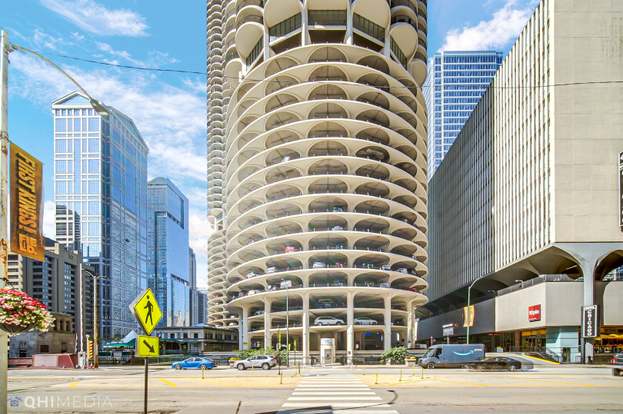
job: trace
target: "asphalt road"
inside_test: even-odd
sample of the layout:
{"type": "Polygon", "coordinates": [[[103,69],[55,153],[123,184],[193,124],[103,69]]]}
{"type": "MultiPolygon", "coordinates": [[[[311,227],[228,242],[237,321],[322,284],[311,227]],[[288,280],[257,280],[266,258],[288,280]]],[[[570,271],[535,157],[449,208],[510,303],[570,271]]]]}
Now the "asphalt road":
{"type": "MultiPolygon", "coordinates": [[[[609,368],[557,367],[538,367],[526,372],[471,372],[463,370],[429,370],[376,367],[351,369],[343,368],[322,369],[286,370],[280,376],[276,370],[268,372],[259,370],[240,372],[228,368],[206,371],[204,379],[199,371],[179,371],[157,368],[150,370],[149,395],[149,411],[155,413],[176,413],[185,414],[204,413],[261,414],[268,413],[309,414],[332,413],[367,414],[456,413],[623,413],[623,377],[612,377],[609,368]]],[[[11,370],[9,374],[9,412],[64,413],[142,413],[144,376],[141,366],[93,370],[11,370]]]]}

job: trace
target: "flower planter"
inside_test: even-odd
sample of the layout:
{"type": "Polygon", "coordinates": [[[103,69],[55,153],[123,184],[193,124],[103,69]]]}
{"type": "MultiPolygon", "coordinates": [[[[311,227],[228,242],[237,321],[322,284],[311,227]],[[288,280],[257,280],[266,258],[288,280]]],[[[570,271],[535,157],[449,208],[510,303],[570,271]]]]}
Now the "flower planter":
{"type": "Polygon", "coordinates": [[[24,292],[12,289],[4,288],[0,288],[0,330],[9,333],[9,335],[14,335],[35,329],[42,332],[46,332],[53,324],[54,318],[41,302],[31,297],[24,292]]]}
{"type": "Polygon", "coordinates": [[[0,330],[1,330],[11,335],[15,335],[26,332],[32,329],[33,327],[32,325],[28,326],[16,325],[0,323],[0,330]]]}

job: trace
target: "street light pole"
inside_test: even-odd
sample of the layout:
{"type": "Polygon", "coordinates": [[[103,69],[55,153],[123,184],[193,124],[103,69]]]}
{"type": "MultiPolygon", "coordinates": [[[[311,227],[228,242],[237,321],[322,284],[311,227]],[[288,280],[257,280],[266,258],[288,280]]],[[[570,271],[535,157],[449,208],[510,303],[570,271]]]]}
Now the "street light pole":
{"type": "MultiPolygon", "coordinates": [[[[8,200],[8,149],[9,145],[8,126],[8,56],[10,52],[8,33],[1,30],[0,35],[0,146],[0,288],[6,287],[8,283],[8,233],[7,222],[8,200]]],[[[8,344],[9,338],[7,333],[0,329],[0,414],[8,414],[8,391],[7,387],[8,377],[8,344]]]]}
{"type": "MultiPolygon", "coordinates": [[[[6,287],[8,280],[8,225],[7,221],[8,203],[8,150],[9,146],[8,123],[8,69],[9,63],[8,56],[13,50],[28,53],[44,61],[67,77],[89,100],[93,108],[102,116],[107,116],[109,112],[105,106],[91,96],[75,79],[58,65],[36,51],[14,44],[9,43],[8,33],[2,29],[0,33],[0,288],[6,287]]],[[[7,414],[7,404],[8,394],[7,390],[8,368],[8,334],[0,329],[0,414],[7,414]]]]}
{"type": "Polygon", "coordinates": [[[486,277],[480,277],[478,278],[472,282],[468,288],[467,307],[467,312],[468,312],[467,316],[468,320],[466,322],[466,343],[469,344],[470,342],[470,327],[472,322],[473,316],[472,318],[471,301],[471,290],[476,283],[481,280],[485,278],[486,277]]]}

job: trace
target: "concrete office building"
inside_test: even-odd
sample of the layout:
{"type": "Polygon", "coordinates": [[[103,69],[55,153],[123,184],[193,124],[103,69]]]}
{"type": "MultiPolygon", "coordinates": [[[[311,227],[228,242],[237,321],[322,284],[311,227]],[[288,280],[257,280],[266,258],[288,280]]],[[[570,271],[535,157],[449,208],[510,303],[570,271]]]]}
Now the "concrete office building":
{"type": "MultiPolygon", "coordinates": [[[[496,297],[495,332],[522,331],[539,324],[527,318],[540,306],[546,328],[565,328],[556,332],[548,330],[540,337],[552,335],[546,342],[554,344],[556,335],[566,336],[565,341],[580,344],[579,316],[583,305],[598,305],[601,328],[596,339],[586,338],[585,357],[594,357],[593,343],[602,346],[604,339],[623,334],[622,284],[615,281],[603,284],[604,276],[623,263],[623,234],[621,224],[619,177],[619,153],[623,152],[623,99],[623,85],[607,82],[623,79],[623,57],[618,40],[623,29],[623,10],[618,2],[598,0],[587,3],[570,0],[542,0],[497,72],[489,88],[467,122],[429,184],[430,268],[431,272],[428,311],[437,316],[465,305],[468,285],[475,283],[471,295],[477,303],[490,293],[538,277],[544,278],[562,274],[574,279],[582,278],[582,284],[548,283],[496,297]],[[569,315],[561,318],[548,316],[558,308],[568,309],[569,315]]],[[[434,335],[424,320],[418,326],[418,339],[424,340],[434,335]]],[[[514,341],[514,346],[521,347],[521,341],[514,341]]],[[[461,325],[460,336],[466,333],[461,325]]]]}
{"type": "Polygon", "coordinates": [[[81,331],[81,323],[85,325],[86,334],[92,332],[92,322],[85,314],[85,320],[81,321],[80,302],[81,289],[86,301],[82,304],[91,311],[89,316],[92,316],[92,307],[88,306],[92,296],[92,284],[85,284],[80,279],[80,267],[82,263],[82,258],[79,252],[67,250],[62,244],[48,238],[44,238],[45,260],[41,262],[21,255],[10,253],[8,259],[8,272],[9,286],[16,289],[23,291],[44,304],[57,320],[54,325],[48,333],[31,332],[18,335],[12,338],[10,351],[11,357],[27,357],[37,353],[74,352],[76,343],[76,333],[81,331]]]}
{"type": "Polygon", "coordinates": [[[428,178],[430,179],[484,93],[502,61],[503,56],[501,52],[491,51],[442,51],[436,53],[430,61],[427,78],[424,88],[428,116],[428,178]]]}
{"type": "Polygon", "coordinates": [[[133,121],[115,108],[107,107],[108,115],[102,116],[93,109],[88,99],[78,92],[72,92],[53,102],[52,107],[54,118],[54,200],[57,206],[56,230],[60,240],[70,248],[80,247],[85,262],[89,263],[100,277],[99,284],[101,339],[120,338],[138,326],[128,306],[141,290],[147,287],[147,159],[148,149],[133,121]]]}
{"type": "Polygon", "coordinates": [[[164,316],[159,326],[182,327],[191,325],[191,294],[193,281],[190,273],[189,228],[189,211],[188,200],[172,181],[166,178],[157,177],[148,182],[148,208],[150,215],[148,234],[149,270],[151,274],[150,285],[153,289],[164,316]]]}
{"type": "Polygon", "coordinates": [[[222,105],[212,101],[209,114],[223,112],[224,165],[223,188],[227,309],[240,315],[241,347],[283,347],[287,340],[305,362],[318,355],[321,339],[333,340],[338,358],[350,362],[368,353],[377,354],[394,346],[412,342],[414,309],[426,302],[427,249],[426,225],[426,110],[421,87],[426,75],[426,1],[359,0],[355,2],[312,0],[209,0],[208,5],[208,40],[213,62],[223,59],[222,66],[208,66],[211,74],[222,79],[222,105]]]}

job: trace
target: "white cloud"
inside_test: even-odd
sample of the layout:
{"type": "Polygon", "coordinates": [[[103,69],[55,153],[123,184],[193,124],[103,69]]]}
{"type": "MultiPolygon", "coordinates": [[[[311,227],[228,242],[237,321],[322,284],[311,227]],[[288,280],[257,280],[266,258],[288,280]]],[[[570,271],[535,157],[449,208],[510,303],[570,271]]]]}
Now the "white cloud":
{"type": "Polygon", "coordinates": [[[99,35],[143,36],[147,34],[146,31],[148,27],[143,17],[137,13],[130,10],[122,9],[109,9],[99,4],[93,0],[41,0],[42,5],[54,12],[62,16],[84,30],[99,35]]]}
{"type": "Polygon", "coordinates": [[[498,49],[507,45],[518,36],[532,13],[536,1],[532,0],[525,1],[521,4],[516,0],[507,0],[504,6],[495,12],[490,20],[483,20],[473,26],[465,26],[459,29],[453,29],[448,32],[442,50],[459,51],[482,50],[498,49]]]}
{"type": "Polygon", "coordinates": [[[96,46],[99,50],[112,56],[121,58],[130,63],[137,65],[145,65],[142,61],[133,58],[129,52],[125,50],[117,50],[113,48],[110,44],[103,42],[95,42],[96,46]]]}
{"type": "Polygon", "coordinates": [[[55,239],[55,203],[52,201],[46,201],[44,204],[43,229],[44,236],[55,239]]]}
{"type": "Polygon", "coordinates": [[[35,45],[38,49],[44,48],[55,51],[59,51],[59,48],[67,44],[67,42],[60,37],[56,37],[49,34],[40,29],[36,28],[34,32],[32,40],[35,45]]]}

